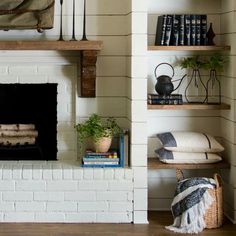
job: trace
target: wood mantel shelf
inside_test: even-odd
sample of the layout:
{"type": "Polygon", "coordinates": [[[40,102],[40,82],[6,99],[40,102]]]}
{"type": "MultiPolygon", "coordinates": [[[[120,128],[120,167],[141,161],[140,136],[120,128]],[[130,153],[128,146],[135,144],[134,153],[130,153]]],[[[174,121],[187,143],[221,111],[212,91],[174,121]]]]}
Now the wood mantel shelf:
{"type": "Polygon", "coordinates": [[[0,41],[0,50],[63,50],[68,51],[72,50],[76,51],[89,50],[97,50],[97,51],[101,50],[102,46],[102,41],[42,41],[22,41],[18,40],[20,41],[0,41]]]}
{"type": "Polygon", "coordinates": [[[81,97],[96,97],[96,64],[98,51],[100,51],[102,47],[102,41],[42,41],[22,41],[0,41],[0,50],[49,50],[72,51],[81,51],[81,97]]]}

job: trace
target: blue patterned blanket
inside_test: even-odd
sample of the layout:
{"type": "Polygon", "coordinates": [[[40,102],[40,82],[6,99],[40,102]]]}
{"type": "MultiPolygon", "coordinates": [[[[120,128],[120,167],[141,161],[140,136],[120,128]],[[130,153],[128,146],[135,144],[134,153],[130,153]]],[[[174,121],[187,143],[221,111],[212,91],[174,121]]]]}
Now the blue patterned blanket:
{"type": "Polygon", "coordinates": [[[172,226],[167,226],[166,228],[175,232],[182,233],[199,233],[205,228],[204,215],[206,211],[211,205],[213,200],[207,190],[215,188],[215,180],[210,178],[200,178],[196,177],[192,178],[186,179],[179,181],[176,187],[175,195],[171,207],[172,213],[174,218],[174,222],[172,226]]]}

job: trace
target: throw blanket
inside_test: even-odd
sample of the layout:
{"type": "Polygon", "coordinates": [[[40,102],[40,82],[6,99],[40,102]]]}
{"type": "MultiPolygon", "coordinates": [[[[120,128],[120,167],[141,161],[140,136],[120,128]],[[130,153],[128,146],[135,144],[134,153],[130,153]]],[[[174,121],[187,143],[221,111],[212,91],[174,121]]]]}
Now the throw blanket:
{"type": "Polygon", "coordinates": [[[165,227],[175,232],[182,233],[198,233],[202,231],[205,227],[204,215],[206,211],[210,206],[213,201],[212,197],[210,195],[207,190],[215,188],[216,184],[214,179],[208,178],[201,178],[195,177],[197,178],[191,178],[182,180],[178,182],[176,189],[175,196],[172,203],[171,208],[174,219],[173,225],[165,227]]]}

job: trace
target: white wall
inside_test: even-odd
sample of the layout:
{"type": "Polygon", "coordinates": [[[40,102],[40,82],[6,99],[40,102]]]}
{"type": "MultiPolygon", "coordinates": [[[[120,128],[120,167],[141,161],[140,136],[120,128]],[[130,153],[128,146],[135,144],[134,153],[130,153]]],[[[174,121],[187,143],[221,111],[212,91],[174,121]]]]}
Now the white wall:
{"type": "MultiPolygon", "coordinates": [[[[178,111],[156,110],[148,110],[148,156],[155,157],[154,151],[157,147],[158,143],[155,135],[160,132],[172,131],[174,130],[197,131],[209,133],[220,138],[221,134],[221,129],[215,127],[220,127],[221,122],[220,111],[178,111]]],[[[148,0],[148,39],[149,45],[154,45],[155,35],[156,30],[157,16],[163,14],[208,14],[208,23],[213,22],[213,26],[214,30],[217,35],[216,42],[220,42],[220,21],[221,5],[219,0],[202,0],[198,1],[192,0],[180,0],[176,1],[168,0],[164,1],[160,0],[148,0]]],[[[170,205],[172,201],[176,183],[175,170],[148,170],[148,185],[149,209],[156,210],[170,210],[170,205]]],[[[154,88],[156,81],[154,74],[154,70],[157,65],[162,62],[167,62],[173,64],[178,60],[186,56],[197,55],[197,53],[187,52],[178,51],[172,52],[157,51],[159,52],[148,52],[148,93],[156,93],[154,88]]],[[[197,175],[212,176],[212,171],[185,171],[185,176],[195,176],[197,175]]],[[[178,67],[175,67],[176,73],[176,79],[181,77],[186,73],[178,67]]],[[[204,82],[208,78],[208,74],[204,71],[203,78],[204,82]]],[[[162,70],[160,70],[160,75],[166,72],[166,67],[162,70]]],[[[176,92],[183,93],[183,88],[176,92]]],[[[205,53],[198,53],[204,57],[205,53]]]]}
{"type": "Polygon", "coordinates": [[[236,2],[233,0],[228,0],[224,1],[221,1],[222,9],[221,23],[222,43],[226,44],[231,45],[231,51],[226,55],[228,60],[228,64],[224,71],[224,75],[222,79],[224,82],[222,88],[224,97],[224,101],[231,104],[231,111],[222,111],[221,116],[221,130],[224,143],[225,147],[226,147],[225,156],[231,164],[231,168],[230,171],[223,171],[223,177],[225,182],[224,189],[225,209],[226,213],[230,218],[236,222],[236,179],[235,172],[236,174],[235,149],[236,142],[235,135],[235,122],[236,118],[235,109],[235,86],[236,82],[235,65],[235,54],[236,50],[235,35],[235,26],[236,14],[235,16],[236,8],[236,2]]]}

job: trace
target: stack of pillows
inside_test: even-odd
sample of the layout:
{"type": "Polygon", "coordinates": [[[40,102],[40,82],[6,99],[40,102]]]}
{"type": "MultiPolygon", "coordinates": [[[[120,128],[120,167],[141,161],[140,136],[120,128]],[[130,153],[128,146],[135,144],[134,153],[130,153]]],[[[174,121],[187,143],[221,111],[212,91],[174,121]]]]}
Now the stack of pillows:
{"type": "Polygon", "coordinates": [[[221,156],[219,154],[225,149],[215,138],[208,134],[195,132],[174,131],[176,132],[169,132],[157,134],[157,136],[163,146],[159,149],[155,150],[156,153],[161,161],[165,163],[175,163],[173,164],[182,163],[213,163],[218,162],[222,160],[221,156]]]}

